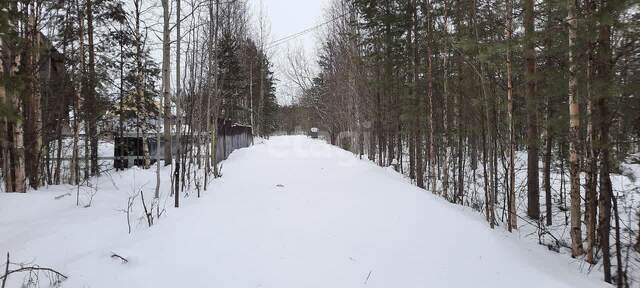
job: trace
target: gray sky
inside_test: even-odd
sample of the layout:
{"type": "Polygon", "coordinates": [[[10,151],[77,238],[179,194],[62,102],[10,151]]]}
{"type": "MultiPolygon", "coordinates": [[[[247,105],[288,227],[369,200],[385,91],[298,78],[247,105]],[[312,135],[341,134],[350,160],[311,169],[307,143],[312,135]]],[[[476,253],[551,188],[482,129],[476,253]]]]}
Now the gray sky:
{"type": "MultiPolygon", "coordinates": [[[[323,14],[328,5],[330,0],[262,0],[263,14],[269,30],[266,43],[272,42],[297,33],[317,25],[323,22],[323,14]]],[[[285,57],[288,49],[293,49],[297,46],[302,46],[307,57],[312,61],[308,61],[315,64],[316,58],[315,51],[317,35],[317,30],[302,35],[270,49],[269,52],[274,63],[276,76],[280,81],[277,87],[277,93],[278,99],[281,104],[290,103],[292,96],[295,92],[292,88],[291,84],[282,73],[283,65],[286,65],[285,57]]],[[[260,0],[249,0],[249,4],[252,12],[252,24],[258,27],[258,20],[260,13],[260,0]]]]}

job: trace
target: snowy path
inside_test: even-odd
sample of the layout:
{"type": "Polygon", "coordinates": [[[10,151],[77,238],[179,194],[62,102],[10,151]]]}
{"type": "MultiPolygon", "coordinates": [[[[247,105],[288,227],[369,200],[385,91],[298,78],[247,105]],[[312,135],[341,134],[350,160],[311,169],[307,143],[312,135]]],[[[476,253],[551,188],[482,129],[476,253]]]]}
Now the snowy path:
{"type": "MultiPolygon", "coordinates": [[[[490,230],[480,214],[447,203],[409,184],[399,175],[358,159],[348,152],[305,137],[275,137],[266,143],[235,152],[223,166],[223,175],[200,200],[190,199],[177,211],[169,207],[168,215],[150,229],[140,227],[131,237],[122,231],[122,214],[114,213],[93,219],[88,209],[80,209],[73,221],[34,216],[25,220],[0,220],[0,234],[0,243],[24,258],[29,254],[42,263],[50,263],[71,276],[65,283],[65,287],[271,287],[275,288],[402,287],[604,287],[595,276],[580,274],[571,260],[548,251],[544,247],[527,243],[503,232],[490,230]],[[34,225],[46,231],[46,226],[62,227],[64,221],[72,221],[75,230],[51,235],[30,234],[17,226],[34,225]],[[130,263],[122,264],[109,258],[111,250],[129,258],[130,263]],[[118,225],[117,236],[108,236],[117,232],[104,225],[118,225]],[[45,242],[51,244],[48,249],[59,253],[46,254],[45,242]],[[89,218],[82,221],[77,216],[89,218]]],[[[11,196],[0,198],[0,206],[21,201],[11,196]]],[[[19,212],[5,209],[0,214],[19,212]]],[[[96,205],[107,200],[95,199],[96,205]]],[[[55,210],[60,214],[71,213],[55,210]]]]}

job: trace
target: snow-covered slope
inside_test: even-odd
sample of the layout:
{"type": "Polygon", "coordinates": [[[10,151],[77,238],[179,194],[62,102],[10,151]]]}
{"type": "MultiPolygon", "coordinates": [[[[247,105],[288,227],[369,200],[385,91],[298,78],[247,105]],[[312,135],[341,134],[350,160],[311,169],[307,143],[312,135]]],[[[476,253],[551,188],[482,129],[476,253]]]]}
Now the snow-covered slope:
{"type": "MultiPolygon", "coordinates": [[[[180,209],[171,208],[171,202],[160,201],[167,213],[152,227],[146,228],[139,203],[133,206],[134,231],[128,235],[124,210],[129,196],[145,190],[145,197],[151,197],[155,183],[154,171],[134,169],[101,178],[90,208],[76,208],[75,194],[55,200],[54,197],[76,188],[69,186],[50,187],[45,191],[0,195],[0,253],[11,252],[13,262],[31,262],[56,269],[71,277],[62,284],[66,287],[272,287],[276,288],[333,287],[605,287],[596,275],[580,274],[571,259],[549,251],[543,246],[524,242],[505,232],[491,230],[480,215],[460,206],[454,206],[410,184],[398,174],[357,158],[347,151],[301,136],[279,137],[233,153],[223,166],[223,177],[214,181],[200,200],[192,192],[180,209]],[[127,258],[128,264],[111,258],[112,251],[127,258]]],[[[162,190],[168,190],[170,170],[164,168],[162,190]]],[[[18,284],[23,279],[14,279],[10,284],[18,284]]]]}

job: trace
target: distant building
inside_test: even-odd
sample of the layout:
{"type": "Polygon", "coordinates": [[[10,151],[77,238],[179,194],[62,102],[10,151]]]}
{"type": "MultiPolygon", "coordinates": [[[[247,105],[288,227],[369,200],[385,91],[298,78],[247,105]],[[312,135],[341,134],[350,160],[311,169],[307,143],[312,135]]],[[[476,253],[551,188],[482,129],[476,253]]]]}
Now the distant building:
{"type": "MultiPolygon", "coordinates": [[[[253,136],[252,127],[218,119],[216,154],[216,164],[226,159],[234,150],[247,147],[253,145],[253,136]]],[[[144,162],[143,143],[143,138],[141,134],[134,131],[123,133],[123,136],[115,135],[114,140],[114,167],[119,168],[129,168],[133,166],[141,166],[144,162]]],[[[210,136],[208,132],[200,135],[182,135],[183,152],[189,153],[191,149],[197,149],[196,143],[201,143],[201,157],[205,156],[206,143],[210,143],[210,136]]],[[[162,135],[158,146],[156,133],[146,133],[151,163],[154,163],[158,160],[164,160],[164,153],[158,153],[158,147],[162,152],[165,144],[162,135]]],[[[177,145],[178,137],[174,134],[172,137],[172,155],[177,156],[177,145]]]]}

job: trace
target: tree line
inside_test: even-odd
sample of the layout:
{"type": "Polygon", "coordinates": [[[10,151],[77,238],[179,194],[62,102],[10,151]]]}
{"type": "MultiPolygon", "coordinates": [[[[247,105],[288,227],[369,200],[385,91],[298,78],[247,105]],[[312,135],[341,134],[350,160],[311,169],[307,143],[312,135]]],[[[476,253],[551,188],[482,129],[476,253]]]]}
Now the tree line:
{"type": "MultiPolygon", "coordinates": [[[[572,255],[602,269],[605,281],[624,288],[634,281],[634,251],[640,251],[639,227],[622,226],[620,206],[636,191],[614,191],[610,174],[623,174],[623,163],[638,162],[640,131],[640,100],[638,96],[640,77],[639,9],[637,1],[613,0],[523,1],[378,0],[334,0],[326,18],[331,22],[321,34],[318,74],[295,75],[303,94],[291,108],[291,118],[311,126],[318,125],[329,132],[330,141],[384,166],[392,166],[409,177],[415,184],[458,204],[468,206],[483,212],[490,226],[503,225],[511,232],[524,222],[532,223],[543,235],[553,223],[555,210],[565,214],[571,243],[557,243],[570,249],[572,255]],[[551,173],[561,174],[561,185],[557,188],[551,173]],[[518,171],[518,163],[526,163],[524,175],[518,171]],[[521,189],[518,179],[525,181],[527,186],[521,189]],[[519,206],[525,206],[524,213],[518,214],[519,206]],[[565,190],[565,169],[569,175],[565,190]]],[[[638,223],[638,207],[629,207],[634,220],[626,223],[638,223]]]]}

